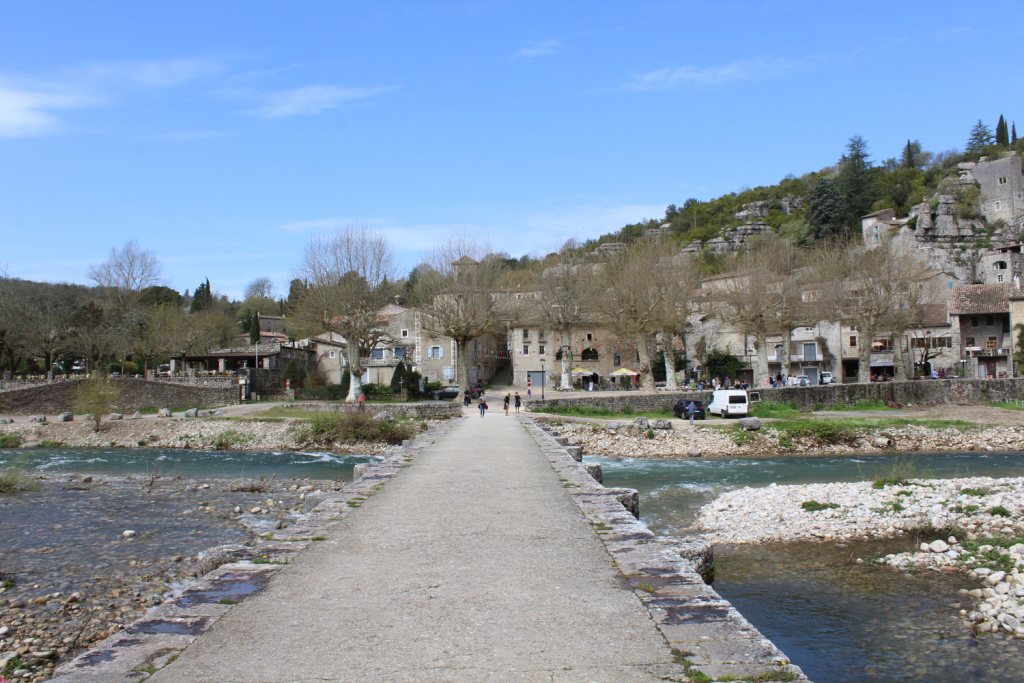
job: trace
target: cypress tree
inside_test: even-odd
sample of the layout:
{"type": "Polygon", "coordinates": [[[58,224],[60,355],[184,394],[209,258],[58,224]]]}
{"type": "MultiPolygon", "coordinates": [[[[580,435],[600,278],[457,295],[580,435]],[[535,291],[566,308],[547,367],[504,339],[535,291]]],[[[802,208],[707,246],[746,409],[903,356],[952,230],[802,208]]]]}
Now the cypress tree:
{"type": "Polygon", "coordinates": [[[393,392],[398,393],[404,385],[402,383],[406,375],[406,371],[404,362],[400,361],[396,367],[390,383],[390,387],[393,392]]]}
{"type": "Polygon", "coordinates": [[[191,313],[207,310],[212,306],[213,302],[212,295],[208,278],[196,288],[190,309],[191,313]]]}
{"type": "Polygon", "coordinates": [[[1010,144],[1008,132],[1006,124],[1003,115],[1000,115],[995,134],[995,141],[997,145],[1003,145],[1007,146],[1010,144]]]}
{"type": "Polygon", "coordinates": [[[808,199],[809,211],[808,217],[815,240],[841,239],[846,237],[848,233],[848,209],[843,195],[835,181],[829,178],[820,178],[813,188],[808,199]]]}
{"type": "Polygon", "coordinates": [[[1015,121],[1011,126],[1011,144],[1016,143],[1017,140],[1017,136],[1015,128],[1015,121]]]}

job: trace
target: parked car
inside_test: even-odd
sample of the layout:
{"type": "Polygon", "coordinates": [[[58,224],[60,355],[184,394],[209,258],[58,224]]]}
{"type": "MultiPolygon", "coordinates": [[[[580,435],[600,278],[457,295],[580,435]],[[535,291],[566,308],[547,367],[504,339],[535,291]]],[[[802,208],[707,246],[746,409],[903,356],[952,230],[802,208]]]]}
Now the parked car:
{"type": "Polygon", "coordinates": [[[688,408],[691,403],[695,406],[694,419],[706,419],[706,413],[704,404],[701,401],[685,399],[680,399],[673,407],[673,412],[677,418],[688,419],[688,408]]]}
{"type": "Polygon", "coordinates": [[[717,390],[713,392],[712,401],[707,410],[713,415],[718,415],[723,418],[730,417],[739,417],[747,415],[749,411],[749,400],[746,392],[742,390],[717,390]]]}
{"type": "Polygon", "coordinates": [[[461,392],[459,386],[450,386],[429,392],[430,397],[434,400],[450,400],[456,398],[461,397],[461,392]]]}
{"type": "Polygon", "coordinates": [[[820,375],[820,384],[824,385],[828,384],[832,384],[834,381],[832,373],[828,372],[822,372],[820,375]]]}

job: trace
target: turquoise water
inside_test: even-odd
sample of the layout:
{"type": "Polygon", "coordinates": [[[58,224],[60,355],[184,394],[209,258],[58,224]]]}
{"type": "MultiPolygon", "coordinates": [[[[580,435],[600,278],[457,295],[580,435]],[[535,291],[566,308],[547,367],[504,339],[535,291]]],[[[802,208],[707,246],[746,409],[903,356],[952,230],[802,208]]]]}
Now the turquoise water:
{"type": "MultiPolygon", "coordinates": [[[[715,588],[817,683],[846,683],[851,681],[960,683],[966,681],[1019,683],[1024,669],[1024,642],[990,633],[975,639],[958,617],[960,607],[970,610],[973,601],[957,591],[976,587],[964,575],[942,575],[932,571],[900,572],[870,564],[856,565],[856,559],[906,550],[914,543],[908,536],[886,541],[846,544],[809,542],[744,546],[715,546],[715,588]]],[[[783,458],[752,460],[629,460],[587,459],[602,464],[605,485],[634,487],[640,491],[642,519],[657,533],[687,535],[698,508],[723,492],[740,487],[866,480],[892,462],[890,455],[859,458],[783,458]]],[[[925,454],[915,459],[924,474],[935,479],[963,476],[1024,476],[1024,455],[995,453],[925,454]]]]}
{"type": "Polygon", "coordinates": [[[16,461],[22,466],[43,475],[70,472],[117,475],[146,475],[204,477],[249,478],[269,477],[276,474],[278,479],[302,478],[351,480],[354,464],[372,461],[374,456],[319,452],[235,451],[211,451],[172,449],[71,448],[32,448],[28,449],[0,449],[0,468],[16,461]]]}

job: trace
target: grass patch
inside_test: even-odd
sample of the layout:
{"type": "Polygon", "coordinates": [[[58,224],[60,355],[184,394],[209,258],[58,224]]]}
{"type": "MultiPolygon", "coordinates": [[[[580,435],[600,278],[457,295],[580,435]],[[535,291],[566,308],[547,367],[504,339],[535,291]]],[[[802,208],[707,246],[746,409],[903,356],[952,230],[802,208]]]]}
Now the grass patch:
{"type": "Polygon", "coordinates": [[[829,509],[836,509],[840,507],[839,504],[833,503],[821,503],[817,501],[811,500],[810,501],[806,501],[801,504],[802,509],[808,512],[814,512],[829,509]]]}
{"type": "Polygon", "coordinates": [[[738,425],[736,425],[731,436],[734,443],[738,446],[743,446],[756,441],[756,433],[747,430],[738,425]]]}
{"type": "Polygon", "coordinates": [[[213,443],[214,450],[239,450],[251,440],[251,436],[246,434],[242,434],[234,430],[226,430],[218,434],[213,443]]]}
{"type": "Polygon", "coordinates": [[[1015,410],[1020,411],[1024,410],[1024,406],[1016,403],[1002,402],[991,402],[989,405],[992,407],[1001,408],[1009,410],[1015,410]]]}
{"type": "Polygon", "coordinates": [[[687,658],[695,654],[688,651],[681,651],[673,647],[671,651],[676,663],[682,666],[685,674],[689,680],[695,683],[710,683],[713,679],[702,672],[693,668],[692,664],[687,658]]]}
{"type": "Polygon", "coordinates": [[[958,504],[949,509],[958,514],[971,514],[975,512],[979,509],[979,505],[964,505],[958,504]]]}
{"type": "Polygon", "coordinates": [[[911,479],[930,479],[930,471],[926,468],[919,467],[917,456],[896,456],[886,465],[875,467],[869,478],[873,481],[872,489],[881,490],[888,486],[907,486],[911,479]]]}
{"type": "Polygon", "coordinates": [[[961,495],[965,495],[977,497],[983,497],[989,494],[990,489],[986,487],[981,487],[977,488],[965,488],[960,491],[961,495]]]}
{"type": "Polygon", "coordinates": [[[2,434],[0,437],[0,448],[19,448],[22,442],[21,434],[2,434]]]}
{"type": "Polygon", "coordinates": [[[655,592],[653,585],[648,583],[639,584],[638,588],[642,591],[653,594],[655,592]]]}
{"type": "Polygon", "coordinates": [[[990,515],[997,516],[1008,518],[1012,516],[1009,510],[1003,506],[993,506],[989,511],[990,515]]]}
{"type": "Polygon", "coordinates": [[[219,604],[229,605],[233,605],[238,604],[238,601],[234,600],[230,598],[223,598],[219,600],[218,601],[219,604]]]}
{"type": "MultiPolygon", "coordinates": [[[[753,683],[786,682],[798,680],[796,673],[788,669],[781,667],[771,667],[756,675],[744,677],[742,680],[753,683]]],[[[725,680],[721,678],[718,680],[725,680]]]]}
{"type": "Polygon", "coordinates": [[[1008,538],[996,537],[991,539],[985,539],[981,541],[974,541],[962,540],[960,545],[967,552],[961,555],[959,562],[963,565],[969,557],[973,556],[977,560],[976,564],[972,565],[972,569],[983,567],[1010,572],[1015,568],[1015,562],[1008,553],[1004,554],[1000,552],[1000,548],[1007,549],[1019,543],[1024,543],[1024,538],[1008,538]],[[989,550],[981,552],[981,546],[992,546],[989,550]]]}
{"type": "Polygon", "coordinates": [[[768,400],[764,400],[759,403],[755,404],[749,412],[750,416],[761,418],[792,418],[800,416],[800,412],[795,402],[779,402],[768,400]]]}
{"type": "Polygon", "coordinates": [[[136,411],[143,415],[150,414],[158,414],[158,408],[154,406],[147,406],[140,408],[136,411]]]}
{"type": "Polygon", "coordinates": [[[393,422],[372,419],[370,415],[363,413],[317,413],[309,422],[295,433],[296,442],[301,446],[328,446],[336,444],[351,444],[369,442],[383,442],[393,445],[400,445],[403,440],[414,438],[415,432],[407,422],[397,420],[393,422]]]}
{"type": "Polygon", "coordinates": [[[618,411],[605,407],[583,406],[549,406],[537,411],[538,413],[576,417],[615,419],[631,419],[637,416],[644,416],[650,418],[675,418],[674,413],[670,410],[637,412],[627,404],[618,411]]]}
{"type": "Polygon", "coordinates": [[[322,541],[326,541],[326,538],[322,536],[315,536],[308,539],[311,541],[317,542],[322,541]]]}
{"type": "Polygon", "coordinates": [[[830,404],[822,407],[821,410],[826,411],[884,411],[893,410],[880,400],[859,399],[854,405],[830,404]]]}
{"type": "Polygon", "coordinates": [[[788,442],[791,447],[792,439],[801,438],[809,439],[818,445],[830,445],[844,443],[849,443],[858,438],[857,433],[839,420],[824,420],[803,419],[786,422],[779,422],[771,424],[778,434],[784,434],[789,437],[788,442]]]}
{"type": "Polygon", "coordinates": [[[44,440],[39,443],[37,447],[42,448],[57,448],[66,447],[66,444],[60,441],[44,440]]]}
{"type": "Polygon", "coordinates": [[[7,467],[0,470],[0,494],[12,493],[24,491],[35,491],[40,489],[40,485],[37,478],[33,476],[23,468],[19,461],[16,461],[7,467]]]}

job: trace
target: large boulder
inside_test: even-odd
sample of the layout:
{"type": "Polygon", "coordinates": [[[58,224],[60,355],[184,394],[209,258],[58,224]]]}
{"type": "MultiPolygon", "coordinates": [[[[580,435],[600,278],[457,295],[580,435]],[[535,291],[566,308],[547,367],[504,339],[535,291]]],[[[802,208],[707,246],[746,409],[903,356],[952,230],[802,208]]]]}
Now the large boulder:
{"type": "Polygon", "coordinates": [[[31,415],[28,421],[31,423],[44,423],[47,421],[45,415],[31,415]]]}
{"type": "Polygon", "coordinates": [[[68,422],[73,421],[74,416],[72,412],[65,411],[61,413],[57,416],[57,420],[63,422],[68,422]]]}
{"type": "Polygon", "coordinates": [[[162,408],[158,410],[157,416],[161,418],[168,418],[172,417],[172,413],[170,409],[166,408],[162,408]]]}
{"type": "Polygon", "coordinates": [[[650,421],[650,427],[656,430],[663,430],[672,429],[672,425],[670,420],[666,419],[659,418],[650,421]]]}
{"type": "Polygon", "coordinates": [[[199,412],[197,408],[193,408],[185,411],[184,416],[187,418],[193,418],[197,417],[199,412]]]}
{"type": "Polygon", "coordinates": [[[634,419],[633,423],[633,427],[645,429],[648,428],[649,424],[648,418],[643,416],[639,416],[634,419]]]}
{"type": "Polygon", "coordinates": [[[133,414],[133,415],[131,419],[140,419],[143,417],[142,416],[141,412],[137,411],[133,414]]]}
{"type": "Polygon", "coordinates": [[[760,420],[756,417],[748,417],[739,419],[739,424],[741,428],[750,431],[758,431],[761,427],[760,420]]]}
{"type": "Polygon", "coordinates": [[[117,413],[111,413],[109,417],[110,421],[118,420],[122,420],[123,418],[123,414],[117,413]]]}
{"type": "Polygon", "coordinates": [[[373,416],[373,421],[394,422],[395,420],[394,416],[387,412],[380,412],[373,416]]]}
{"type": "Polygon", "coordinates": [[[610,421],[607,425],[608,430],[609,429],[617,429],[620,427],[620,423],[617,421],[610,421]]]}
{"type": "Polygon", "coordinates": [[[601,465],[598,463],[586,463],[585,466],[589,475],[598,483],[603,483],[603,473],[601,465]]]}

